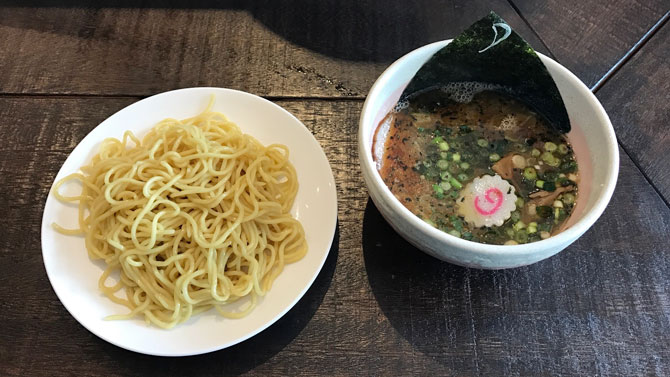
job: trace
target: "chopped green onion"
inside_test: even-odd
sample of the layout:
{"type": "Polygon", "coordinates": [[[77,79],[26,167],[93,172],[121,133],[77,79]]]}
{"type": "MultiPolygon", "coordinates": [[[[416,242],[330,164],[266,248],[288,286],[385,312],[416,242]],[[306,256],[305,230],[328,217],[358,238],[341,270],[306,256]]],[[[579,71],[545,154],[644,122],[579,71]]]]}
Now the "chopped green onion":
{"type": "Polygon", "coordinates": [[[444,143],[444,139],[440,136],[438,136],[433,139],[433,143],[438,144],[442,143],[443,141],[444,143]]]}
{"type": "Polygon", "coordinates": [[[449,191],[451,188],[452,187],[450,183],[446,181],[442,181],[439,185],[443,190],[444,191],[449,191]]]}
{"type": "Polygon", "coordinates": [[[459,181],[460,180],[461,182],[465,181],[469,178],[467,174],[462,173],[457,175],[459,181]]]}
{"type": "Polygon", "coordinates": [[[440,170],[444,170],[448,169],[449,165],[449,162],[441,159],[437,161],[437,166],[440,170]]]}
{"type": "Polygon", "coordinates": [[[455,161],[460,161],[461,157],[462,156],[458,153],[454,153],[452,156],[452,160],[455,161]]]}
{"type": "Polygon", "coordinates": [[[524,177],[528,180],[534,180],[537,178],[537,174],[536,170],[532,167],[528,167],[524,169],[523,173],[524,177]]]}
{"type": "Polygon", "coordinates": [[[500,156],[496,153],[494,153],[489,155],[489,160],[492,162],[496,162],[500,160],[500,156]]]}
{"type": "Polygon", "coordinates": [[[557,147],[557,146],[555,143],[551,142],[546,142],[545,141],[544,146],[545,151],[551,152],[556,151],[557,147]]]}
{"type": "Polygon", "coordinates": [[[541,154],[540,150],[539,150],[535,148],[531,151],[531,155],[534,157],[539,157],[541,154]]]}
{"type": "Polygon", "coordinates": [[[558,215],[557,220],[563,220],[565,218],[566,214],[565,210],[562,208],[557,208],[554,210],[558,209],[558,215]]]}
{"type": "Polygon", "coordinates": [[[460,195],[459,191],[455,190],[450,192],[450,196],[454,199],[458,198],[460,195]]]}
{"type": "Polygon", "coordinates": [[[545,162],[549,163],[550,161],[554,161],[555,159],[552,153],[547,151],[542,154],[541,159],[545,162]]]}
{"type": "Polygon", "coordinates": [[[478,139],[477,142],[478,145],[483,148],[483,147],[487,147],[489,144],[489,142],[485,139],[478,139]]]}
{"type": "Polygon", "coordinates": [[[460,189],[462,188],[462,184],[456,179],[452,177],[449,179],[449,183],[456,189],[460,189]]]}
{"type": "Polygon", "coordinates": [[[449,150],[449,146],[447,142],[441,141],[443,142],[438,143],[438,146],[440,150],[445,151],[449,150]]]}
{"type": "Polygon", "coordinates": [[[519,230],[514,236],[514,240],[519,243],[524,243],[528,242],[528,232],[525,230],[519,230]]]}
{"type": "Polygon", "coordinates": [[[461,238],[461,234],[458,230],[454,229],[452,230],[451,230],[447,233],[453,236],[461,238]]]}
{"type": "Polygon", "coordinates": [[[525,228],[526,226],[526,224],[522,222],[524,221],[519,220],[513,225],[513,229],[518,232],[520,230],[525,228]]]}
{"type": "Polygon", "coordinates": [[[512,228],[508,228],[506,231],[506,233],[509,237],[513,237],[515,233],[513,229],[512,228]]]}
{"type": "Polygon", "coordinates": [[[440,158],[443,159],[447,159],[448,157],[448,153],[444,152],[440,152],[440,158]]]}
{"type": "Polygon", "coordinates": [[[432,187],[435,194],[439,195],[443,195],[444,193],[444,191],[441,186],[437,184],[433,184],[432,187]]]}
{"type": "Polygon", "coordinates": [[[541,180],[537,180],[535,185],[537,185],[535,186],[541,189],[544,187],[545,181],[541,180]]]}
{"type": "Polygon", "coordinates": [[[553,203],[553,207],[558,208],[563,208],[563,202],[559,200],[555,200],[553,203]]]}
{"type": "Polygon", "coordinates": [[[452,216],[451,215],[450,220],[454,228],[455,229],[459,231],[459,232],[463,230],[463,221],[457,216],[452,216]]]}
{"type": "Polygon", "coordinates": [[[460,165],[460,167],[464,170],[465,170],[469,169],[470,165],[470,164],[466,162],[462,162],[460,165]]]}
{"type": "Polygon", "coordinates": [[[514,222],[518,222],[520,220],[521,216],[520,212],[518,211],[513,211],[511,214],[511,221],[514,222]]]}
{"type": "Polygon", "coordinates": [[[558,151],[559,153],[564,155],[568,153],[569,151],[569,149],[566,144],[560,144],[558,147],[558,151]]]}
{"type": "Polygon", "coordinates": [[[522,208],[524,206],[524,202],[523,198],[519,197],[520,198],[517,198],[515,203],[517,208],[522,208]]]}
{"type": "Polygon", "coordinates": [[[438,227],[437,226],[434,222],[427,218],[423,218],[423,221],[430,225],[434,227],[438,227]]]}
{"type": "Polygon", "coordinates": [[[563,196],[563,202],[566,204],[573,204],[575,201],[575,195],[571,193],[564,193],[563,196]]]}
{"type": "Polygon", "coordinates": [[[527,231],[529,234],[533,234],[537,232],[537,226],[531,226],[530,223],[527,229],[527,231]]]}

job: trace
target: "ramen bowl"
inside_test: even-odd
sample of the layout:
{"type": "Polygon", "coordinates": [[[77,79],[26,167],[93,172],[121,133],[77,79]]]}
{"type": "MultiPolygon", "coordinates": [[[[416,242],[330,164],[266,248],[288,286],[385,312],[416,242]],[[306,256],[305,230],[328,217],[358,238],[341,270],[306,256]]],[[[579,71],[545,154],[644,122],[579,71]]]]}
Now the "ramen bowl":
{"type": "Polygon", "coordinates": [[[577,203],[562,232],[537,242],[515,245],[490,245],[466,240],[446,233],[428,224],[408,210],[393,194],[384,182],[377,169],[373,156],[373,136],[380,122],[396,104],[404,88],[423,64],[436,52],[451,41],[440,41],[419,48],[402,57],[387,68],[374,83],[367,97],[360,117],[358,139],[359,154],[361,167],[370,196],[384,218],[402,237],[421,250],[441,260],[464,266],[487,269],[512,268],[531,264],[553,256],[570,245],[588,230],[604,211],[613,193],[617,179],[619,163],[618,146],[611,122],[599,101],[583,83],[567,69],[553,60],[539,53],[538,55],[554,79],[566,106],[572,129],[566,136],[573,147],[579,168],[580,180],[578,186],[579,193],[577,203]]]}

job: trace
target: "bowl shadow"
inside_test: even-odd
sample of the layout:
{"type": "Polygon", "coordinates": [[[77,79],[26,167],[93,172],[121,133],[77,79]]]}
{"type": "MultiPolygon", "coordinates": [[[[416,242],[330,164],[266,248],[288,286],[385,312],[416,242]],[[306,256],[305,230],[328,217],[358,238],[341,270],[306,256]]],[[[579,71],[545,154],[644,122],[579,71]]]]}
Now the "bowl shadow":
{"type": "Polygon", "coordinates": [[[496,319],[504,312],[501,302],[502,286],[509,280],[514,280],[524,269],[504,270],[483,270],[466,268],[435,259],[413,246],[392,229],[369,198],[365,211],[363,223],[363,249],[365,264],[370,286],[381,310],[398,333],[416,349],[440,362],[459,370],[470,369],[476,361],[478,348],[477,339],[484,332],[496,332],[496,326],[505,326],[496,319]],[[468,357],[453,358],[444,355],[459,355],[468,357]],[[486,328],[479,328],[483,323],[487,324],[486,328]]]}
{"type": "Polygon", "coordinates": [[[135,353],[115,346],[91,335],[99,341],[100,351],[108,355],[110,360],[124,360],[123,364],[116,367],[127,368],[125,372],[129,375],[199,375],[216,371],[226,375],[240,375],[262,364],[279,352],[296,338],[310,321],[320,306],[331,284],[339,253],[339,222],[338,220],[330,251],[322,269],[311,286],[302,298],[282,317],[260,333],[240,343],[225,349],[205,354],[186,357],[159,357],[135,353]]]}

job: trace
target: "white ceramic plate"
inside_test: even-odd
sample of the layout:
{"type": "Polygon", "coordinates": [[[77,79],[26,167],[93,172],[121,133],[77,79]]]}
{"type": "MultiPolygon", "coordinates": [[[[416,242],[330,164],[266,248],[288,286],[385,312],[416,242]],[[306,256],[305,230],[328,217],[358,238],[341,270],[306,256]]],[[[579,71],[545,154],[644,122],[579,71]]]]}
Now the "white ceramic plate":
{"type": "MultiPolygon", "coordinates": [[[[196,316],[170,330],[163,330],[146,324],[142,318],[117,321],[103,320],[109,314],[126,313],[127,309],[108,300],[97,288],[97,281],[104,268],[103,263],[89,260],[82,237],[63,235],[54,231],[50,224],[54,222],[66,227],[77,228],[77,210],[75,206],[61,203],[50,194],[47,199],[42,221],[42,249],[46,270],[55,292],[68,311],[86,328],[99,337],[122,348],[146,354],[166,356],[181,356],[199,354],[217,350],[236,344],[262,331],[281,317],[303,296],[321,269],[330,249],[335,230],[337,211],[336,189],[329,163],[319,144],[307,128],[287,111],[267,100],[244,92],[219,88],[189,88],[162,93],[140,101],[121,110],[104,121],[82,140],[67,159],[56,177],[56,181],[84,166],[97,151],[101,140],[110,137],[121,138],[125,130],[131,130],[142,137],[157,122],[167,117],[181,119],[196,115],[204,110],[212,93],[216,97],[214,109],[223,113],[246,133],[252,135],[264,144],[281,143],[289,147],[291,160],[297,171],[300,186],[292,213],[303,224],[309,248],[307,255],[300,261],[287,265],[270,290],[250,315],[241,319],[224,319],[213,310],[196,316]]],[[[79,188],[74,184],[63,187],[62,194],[76,195],[79,188]]]]}

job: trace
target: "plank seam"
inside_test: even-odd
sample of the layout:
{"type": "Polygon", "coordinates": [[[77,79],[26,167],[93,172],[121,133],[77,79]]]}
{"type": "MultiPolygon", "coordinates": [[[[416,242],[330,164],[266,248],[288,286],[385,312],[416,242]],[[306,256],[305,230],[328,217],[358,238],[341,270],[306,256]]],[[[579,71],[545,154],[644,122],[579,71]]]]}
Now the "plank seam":
{"type": "MultiPolygon", "coordinates": [[[[606,72],[604,76],[595,83],[591,90],[594,94],[608,82],[626,63],[632,59],[651,38],[667,23],[670,18],[670,11],[668,11],[640,38],[626,54],[606,72]]],[[[670,201],[661,192],[652,180],[643,169],[639,162],[619,138],[617,136],[617,141],[619,145],[633,163],[634,165],[664,203],[670,210],[670,201]]]]}
{"type": "Polygon", "coordinates": [[[661,194],[660,190],[648,176],[644,171],[639,163],[631,154],[626,146],[617,138],[618,143],[622,149],[628,156],[635,166],[640,172],[645,179],[664,203],[669,210],[670,208],[670,202],[661,194]]]}
{"type": "Polygon", "coordinates": [[[621,58],[591,87],[591,91],[595,93],[599,89],[612,77],[652,38],[664,25],[670,18],[670,11],[667,11],[632,47],[632,48],[627,51],[622,58],[621,58]]]}

